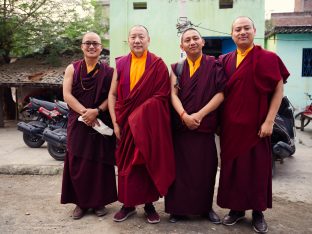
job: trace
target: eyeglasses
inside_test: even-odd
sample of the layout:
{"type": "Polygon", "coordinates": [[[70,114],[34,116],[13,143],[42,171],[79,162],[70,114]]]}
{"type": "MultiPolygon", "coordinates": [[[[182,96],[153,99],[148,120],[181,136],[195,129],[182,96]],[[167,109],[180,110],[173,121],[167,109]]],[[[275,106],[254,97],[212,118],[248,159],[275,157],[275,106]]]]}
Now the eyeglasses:
{"type": "Polygon", "coordinates": [[[87,42],[83,42],[82,44],[87,46],[88,47],[92,46],[91,45],[95,48],[99,47],[99,46],[102,44],[94,41],[93,42],[89,41],[85,41],[87,42]]]}

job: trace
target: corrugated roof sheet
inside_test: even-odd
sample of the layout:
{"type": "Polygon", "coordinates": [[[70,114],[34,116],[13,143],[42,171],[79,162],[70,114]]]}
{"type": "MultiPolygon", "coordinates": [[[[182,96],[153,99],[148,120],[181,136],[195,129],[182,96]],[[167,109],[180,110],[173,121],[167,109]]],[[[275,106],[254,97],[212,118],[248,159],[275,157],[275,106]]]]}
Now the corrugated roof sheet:
{"type": "Polygon", "coordinates": [[[54,87],[61,86],[63,81],[63,76],[66,66],[74,60],[69,58],[62,59],[62,66],[58,67],[53,67],[45,62],[43,58],[22,58],[13,63],[9,64],[4,64],[0,65],[0,86],[13,87],[25,86],[40,87],[54,87]]]}
{"type": "Polygon", "coordinates": [[[266,32],[265,35],[266,38],[271,36],[275,34],[292,34],[296,33],[299,34],[308,33],[312,33],[312,26],[308,25],[304,25],[306,26],[276,26],[271,30],[266,32]]]}
{"type": "Polygon", "coordinates": [[[7,86],[11,87],[22,86],[37,86],[41,87],[56,86],[61,86],[63,80],[63,76],[57,72],[53,72],[50,71],[43,73],[28,74],[26,73],[14,74],[9,74],[2,72],[0,72],[0,86],[7,86]],[[29,77],[37,77],[37,79],[32,79],[29,77]]]}

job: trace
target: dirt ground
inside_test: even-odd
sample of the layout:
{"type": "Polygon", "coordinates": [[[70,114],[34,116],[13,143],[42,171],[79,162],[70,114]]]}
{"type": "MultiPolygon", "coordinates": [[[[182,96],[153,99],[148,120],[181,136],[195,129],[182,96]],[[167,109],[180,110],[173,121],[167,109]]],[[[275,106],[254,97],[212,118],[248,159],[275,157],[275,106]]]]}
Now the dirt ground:
{"type": "MultiPolygon", "coordinates": [[[[245,220],[232,227],[226,227],[222,225],[215,225],[204,219],[199,217],[193,217],[180,223],[172,224],[168,222],[168,215],[164,213],[163,200],[156,203],[157,208],[161,216],[161,223],[154,225],[148,224],[144,218],[142,206],[137,209],[137,215],[133,216],[124,222],[120,223],[115,223],[112,219],[113,215],[121,206],[117,202],[107,207],[110,213],[102,218],[98,218],[90,212],[85,217],[80,220],[73,220],[70,215],[75,205],[60,205],[61,175],[52,176],[10,175],[0,175],[0,233],[99,233],[119,234],[150,233],[166,233],[170,234],[187,233],[253,233],[251,226],[251,214],[248,212],[245,220]]],[[[266,218],[269,225],[269,233],[312,233],[312,204],[304,202],[294,202],[278,197],[274,197],[274,208],[265,212],[266,218]]],[[[215,207],[216,212],[221,216],[225,215],[228,211],[215,207]]]]}
{"type": "MultiPolygon", "coordinates": [[[[254,233],[251,224],[251,212],[247,212],[246,219],[231,227],[220,225],[215,225],[200,217],[192,217],[188,220],[174,224],[168,223],[168,214],[164,213],[163,199],[156,203],[156,207],[161,216],[161,223],[154,225],[148,224],[144,216],[142,206],[138,207],[136,215],[121,223],[116,223],[112,220],[114,213],[121,207],[118,202],[108,206],[109,213],[102,218],[98,218],[90,212],[80,220],[73,220],[71,216],[74,205],[70,204],[66,205],[60,205],[60,198],[62,175],[51,176],[41,175],[8,175],[0,173],[0,234],[22,233],[96,233],[119,234],[156,234],[160,233],[173,234],[191,234],[214,233],[218,234],[237,233],[254,233]]],[[[276,173],[273,179],[273,208],[264,213],[269,226],[269,233],[305,233],[312,233],[312,147],[312,125],[303,132],[297,130],[296,143],[297,150],[294,156],[285,160],[283,164],[276,163],[276,173]]],[[[48,165],[51,159],[47,154],[45,160],[38,161],[43,152],[47,153],[45,149],[30,149],[25,146],[17,131],[10,128],[0,130],[0,140],[1,144],[0,151],[0,164],[6,165],[11,161],[10,157],[20,158],[12,165],[29,163],[36,167],[35,162],[44,165],[48,165]]],[[[221,209],[214,202],[214,209],[222,218],[229,210],[221,209]]]]}

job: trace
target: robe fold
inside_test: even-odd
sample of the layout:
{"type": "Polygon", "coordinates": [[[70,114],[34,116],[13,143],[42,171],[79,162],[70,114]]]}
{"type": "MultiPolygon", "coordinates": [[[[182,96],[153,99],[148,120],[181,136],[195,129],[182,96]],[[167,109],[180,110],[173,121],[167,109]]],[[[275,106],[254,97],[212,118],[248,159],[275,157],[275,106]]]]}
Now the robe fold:
{"type": "Polygon", "coordinates": [[[260,128],[265,119],[268,112],[271,99],[277,85],[282,78],[285,83],[289,74],[281,59],[274,53],[264,50],[259,45],[254,47],[236,69],[236,51],[220,56],[219,60],[223,64],[226,73],[229,78],[225,91],[225,99],[221,119],[221,133],[220,137],[221,151],[221,168],[218,195],[217,201],[219,206],[236,210],[245,210],[249,209],[258,210],[264,210],[272,207],[271,157],[271,152],[270,137],[260,138],[258,135],[260,128]]]}
{"type": "Polygon", "coordinates": [[[167,68],[163,61],[148,51],[145,71],[140,79],[130,92],[130,74],[131,54],[116,59],[116,65],[118,76],[117,98],[115,108],[116,120],[120,127],[121,131],[121,138],[118,144],[115,155],[118,168],[118,200],[128,206],[133,206],[158,200],[159,196],[165,195],[175,176],[175,170],[170,121],[169,101],[170,95],[170,82],[167,68]]]}
{"type": "MultiPolygon", "coordinates": [[[[117,200],[117,193],[114,166],[115,161],[114,156],[115,138],[101,135],[91,127],[78,120],[79,114],[74,111],[70,108],[68,117],[67,138],[67,151],[64,164],[63,181],[62,187],[61,204],[73,203],[82,208],[97,208],[113,202],[117,200]]],[[[103,101],[107,99],[113,72],[114,69],[103,63],[100,63],[98,72],[92,77],[87,77],[87,70],[84,60],[80,60],[73,63],[74,68],[74,72],[72,90],[72,95],[83,105],[87,108],[97,108],[103,101]]],[[[107,125],[112,126],[108,110],[100,114],[99,118],[107,125]]]]}
{"type": "MultiPolygon", "coordinates": [[[[181,122],[180,117],[175,111],[173,118],[173,139],[177,174],[176,179],[170,188],[165,199],[165,212],[177,215],[203,215],[208,213],[212,208],[216,172],[218,160],[214,134],[217,126],[217,111],[215,110],[204,117],[199,127],[195,130],[190,130],[181,122]]],[[[189,114],[195,113],[205,106],[212,98],[216,94],[223,91],[225,86],[226,81],[224,73],[221,66],[215,62],[214,57],[203,55],[200,65],[191,78],[187,61],[184,62],[182,74],[179,84],[180,88],[178,92],[178,96],[186,112],[189,114]]],[[[177,64],[173,64],[172,69],[175,73],[177,64]]]]}

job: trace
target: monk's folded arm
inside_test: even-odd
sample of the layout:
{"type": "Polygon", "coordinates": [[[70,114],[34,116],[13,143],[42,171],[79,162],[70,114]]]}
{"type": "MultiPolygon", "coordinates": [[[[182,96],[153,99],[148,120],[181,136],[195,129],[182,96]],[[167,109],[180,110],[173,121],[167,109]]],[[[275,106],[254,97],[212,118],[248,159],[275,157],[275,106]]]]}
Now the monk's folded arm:
{"type": "Polygon", "coordinates": [[[181,102],[179,98],[178,97],[178,88],[176,87],[175,86],[177,79],[177,78],[173,71],[172,70],[170,75],[171,85],[171,102],[174,108],[179,115],[180,117],[183,113],[184,112],[185,114],[185,111],[181,102]]]}
{"type": "Polygon", "coordinates": [[[117,78],[117,73],[116,68],[114,71],[112,80],[108,96],[108,106],[111,118],[114,125],[117,124],[116,121],[115,106],[117,94],[117,87],[118,83],[117,78]]]}
{"type": "Polygon", "coordinates": [[[211,112],[217,109],[219,106],[223,101],[224,100],[224,96],[223,92],[218,92],[220,93],[215,94],[213,98],[201,109],[198,112],[202,118],[203,118],[211,112]]]}
{"type": "Polygon", "coordinates": [[[106,111],[108,108],[108,98],[104,100],[97,108],[99,108],[101,112],[106,111]]]}
{"type": "Polygon", "coordinates": [[[277,113],[281,103],[283,96],[283,80],[280,80],[277,85],[276,87],[271,101],[270,104],[269,110],[267,115],[266,118],[265,122],[268,122],[273,124],[277,113]]]}
{"type": "Polygon", "coordinates": [[[270,104],[269,110],[265,120],[263,124],[262,124],[258,134],[261,137],[266,137],[271,135],[273,131],[273,129],[274,121],[283,97],[283,80],[280,80],[277,85],[276,87],[271,101],[270,104]]]}
{"type": "Polygon", "coordinates": [[[86,111],[86,109],[72,94],[72,88],[74,72],[74,68],[72,64],[68,66],[65,71],[63,85],[63,93],[64,101],[76,112],[81,115],[86,111]]]}

